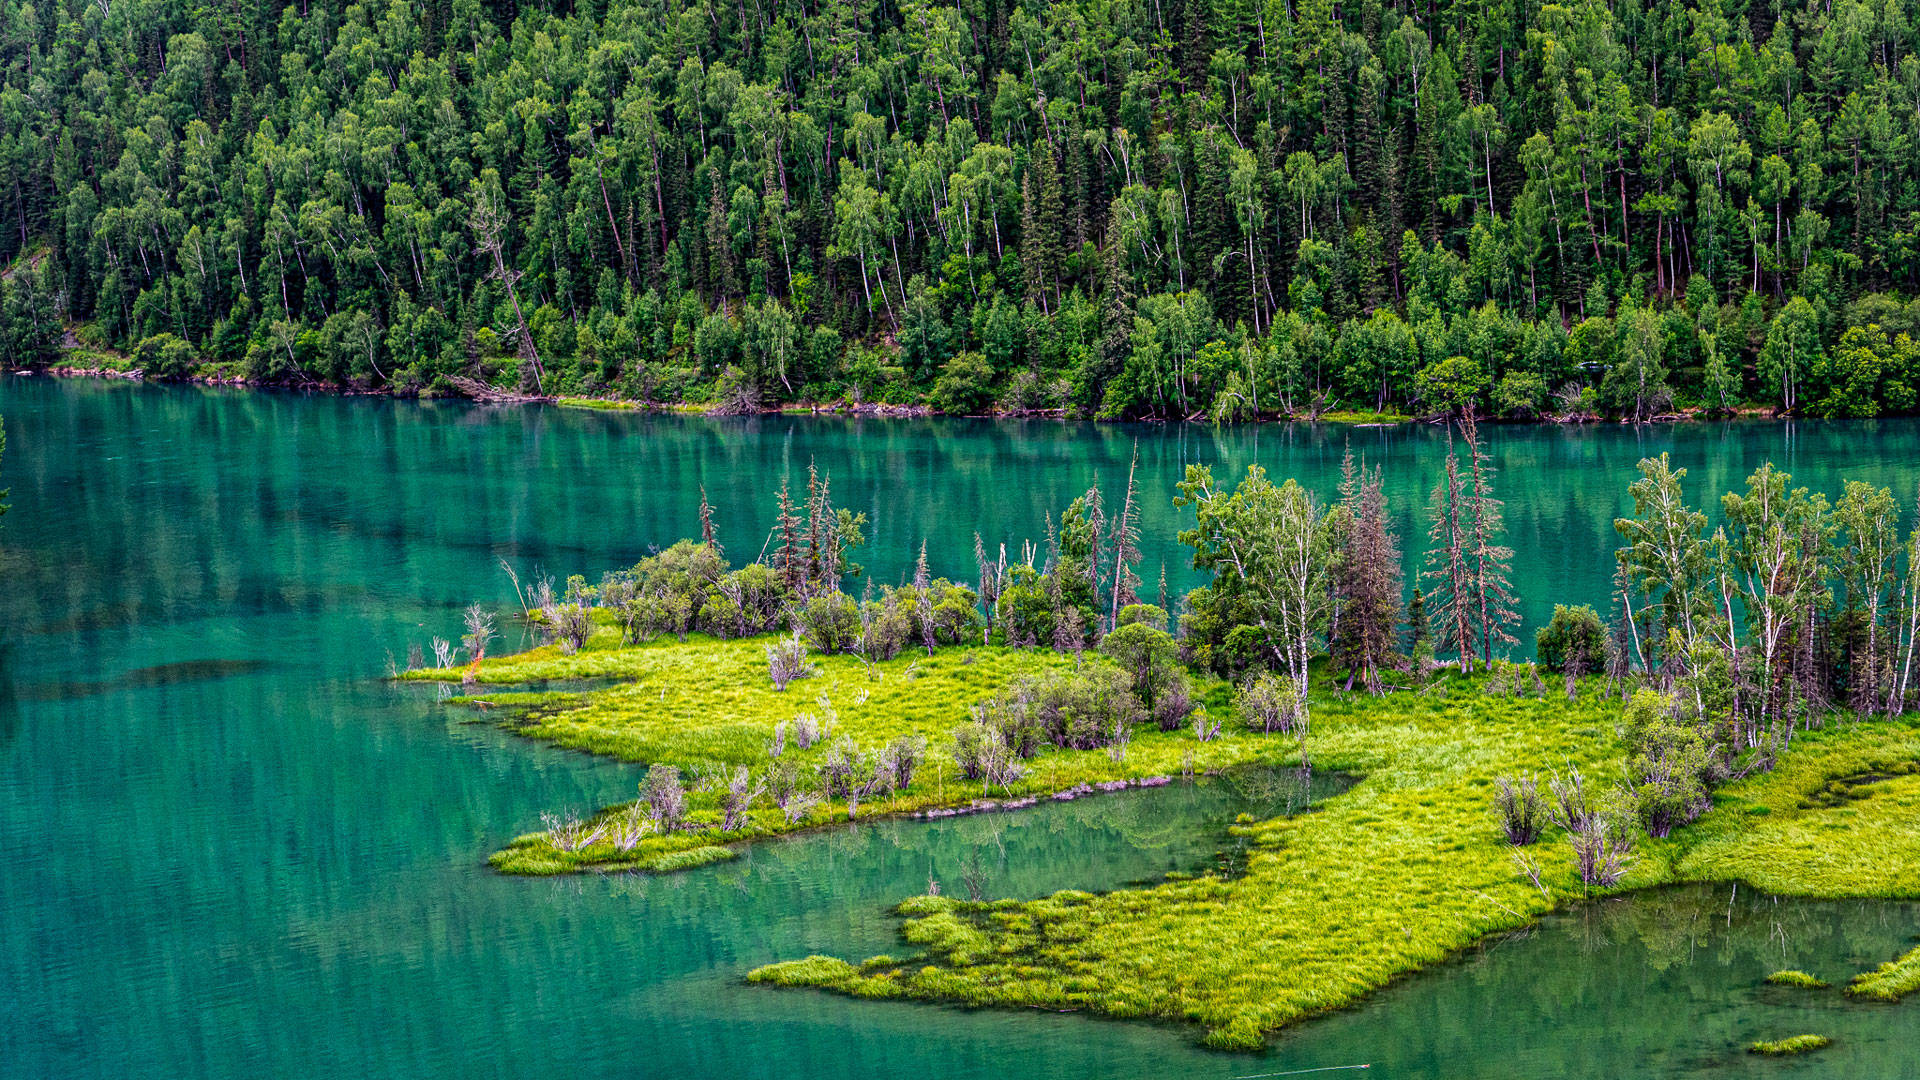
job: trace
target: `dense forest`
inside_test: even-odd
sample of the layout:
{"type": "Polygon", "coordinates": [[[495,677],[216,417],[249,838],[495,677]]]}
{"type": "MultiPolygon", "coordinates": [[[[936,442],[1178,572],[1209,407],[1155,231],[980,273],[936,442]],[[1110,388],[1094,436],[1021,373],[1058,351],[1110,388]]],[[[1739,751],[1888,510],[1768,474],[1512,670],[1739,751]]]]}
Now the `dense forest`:
{"type": "Polygon", "coordinates": [[[858,0],[684,4],[671,0],[405,0],[183,3],[150,0],[0,0],[0,359],[14,367],[53,363],[64,347],[118,352],[154,376],[210,369],[267,382],[349,384],[423,393],[486,386],[747,409],[792,401],[921,402],[954,412],[1062,410],[1078,416],[1238,418],[1348,409],[1627,418],[1758,405],[1823,416],[1912,411],[1920,398],[1920,13],[1904,0],[1701,0],[1696,4],[1258,0],[1083,0],[1076,2],[858,0]]]}

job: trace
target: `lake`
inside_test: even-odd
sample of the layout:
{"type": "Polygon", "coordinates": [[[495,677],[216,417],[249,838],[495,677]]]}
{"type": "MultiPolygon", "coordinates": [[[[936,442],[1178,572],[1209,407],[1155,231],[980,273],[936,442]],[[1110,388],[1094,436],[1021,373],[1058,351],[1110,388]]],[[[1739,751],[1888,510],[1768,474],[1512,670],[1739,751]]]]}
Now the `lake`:
{"type": "MultiPolygon", "coordinates": [[[[0,521],[0,1059],[9,1077],[532,1076],[967,1077],[1232,1076],[1370,1062],[1374,1077],[1798,1075],[1890,1076],[1913,1071],[1920,1008],[1861,1006],[1758,987],[1767,970],[1795,965],[1836,980],[1901,952],[1920,928],[1916,905],[1777,901],[1722,885],[1584,907],[1383,991],[1363,1007],[1284,1032],[1264,1057],[1202,1052],[1191,1029],[1030,1012],[977,1012],[745,987],[743,973],[776,958],[901,952],[889,906],[938,880],[950,895],[1030,896],[1065,887],[1108,888],[1235,860],[1220,826],[1255,797],[1227,782],[1137,791],[1010,814],[864,825],[751,848],[736,862],[672,877],[499,878],[484,857],[550,810],[630,799],[640,770],[525,742],[380,678],[409,643],[457,633],[459,608],[476,599],[505,608],[513,591],[499,564],[593,577],[693,531],[703,484],[736,561],[761,550],[781,475],[802,486],[809,461],[831,474],[835,501],[869,515],[868,575],[898,582],[923,538],[937,573],[971,580],[973,532],[1015,550],[1097,475],[1115,506],[1137,443],[1149,583],[1163,562],[1176,590],[1194,583],[1176,543],[1172,485],[1192,462],[1227,478],[1254,461],[1331,497],[1343,446],[1381,466],[1412,568],[1443,441],[1432,428],[1076,426],[1052,422],[647,416],[0,376],[13,512],[0,521]],[[1786,1065],[1748,1060],[1738,1046],[1805,1030],[1835,1036],[1834,1048],[1786,1065]]],[[[1829,492],[1844,475],[1912,493],[1920,478],[1920,422],[1489,428],[1529,639],[1556,601],[1604,603],[1625,490],[1640,456],[1670,450],[1703,505],[1767,458],[1829,492]]]]}

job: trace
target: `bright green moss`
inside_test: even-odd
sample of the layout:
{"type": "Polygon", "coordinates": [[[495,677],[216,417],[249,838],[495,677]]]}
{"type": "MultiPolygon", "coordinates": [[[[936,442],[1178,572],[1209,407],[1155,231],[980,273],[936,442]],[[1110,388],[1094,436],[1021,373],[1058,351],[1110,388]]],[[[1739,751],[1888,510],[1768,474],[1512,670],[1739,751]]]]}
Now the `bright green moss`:
{"type": "Polygon", "coordinates": [[[1758,1041],[1750,1044],[1749,1049],[1751,1053],[1769,1056],[1786,1056],[1806,1053],[1829,1046],[1832,1040],[1824,1036],[1812,1034],[1802,1034],[1775,1041],[1758,1041]]]}

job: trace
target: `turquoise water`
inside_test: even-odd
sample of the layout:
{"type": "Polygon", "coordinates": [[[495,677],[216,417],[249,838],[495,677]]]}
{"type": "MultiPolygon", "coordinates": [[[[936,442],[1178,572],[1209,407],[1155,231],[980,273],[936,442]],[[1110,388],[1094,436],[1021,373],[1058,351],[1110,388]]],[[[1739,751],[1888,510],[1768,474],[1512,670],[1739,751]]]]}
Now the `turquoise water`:
{"type": "MultiPolygon", "coordinates": [[[[984,1077],[1223,1076],[1374,1061],[1370,1076],[1899,1075],[1920,1069],[1920,1010],[1776,996],[1753,985],[1772,967],[1799,966],[1836,978],[1895,955],[1920,928],[1913,905],[1779,902],[1717,890],[1674,893],[1569,915],[1281,1037],[1264,1058],[1206,1054],[1186,1029],[1029,1012],[975,1012],[747,988],[741,974],[774,958],[901,951],[887,907],[938,877],[945,891],[1017,896],[1117,885],[1211,862],[1239,796],[1227,786],[1172,787],[988,817],[867,826],[753,848],[735,863],[668,878],[505,879],[486,872],[483,857],[550,808],[596,806],[631,794],[635,769],[529,744],[435,706],[431,691],[383,684],[387,653],[457,630],[458,609],[475,597],[504,606],[512,592],[497,563],[595,573],[690,531],[704,483],[735,554],[758,551],[779,472],[819,462],[841,502],[871,515],[870,573],[896,581],[924,536],[938,571],[971,578],[971,532],[1015,543],[1098,473],[1113,500],[1139,440],[1150,562],[1184,586],[1168,496],[1187,462],[1238,473],[1252,459],[1330,494],[1343,438],[1384,466],[1409,541],[1415,496],[1430,485],[1437,435],[1425,429],[1082,427],[1045,423],[643,417],[0,377],[13,512],[0,521],[0,1063],[6,1077],[500,1076],[984,1077]],[[1798,1064],[1749,1062],[1737,1046],[1803,1030],[1836,1036],[1835,1048],[1798,1064]]],[[[1600,601],[1633,460],[1665,448],[1717,492],[1768,456],[1827,489],[1843,474],[1911,491],[1920,478],[1920,424],[1493,430],[1530,628],[1556,600],[1600,601]]]]}

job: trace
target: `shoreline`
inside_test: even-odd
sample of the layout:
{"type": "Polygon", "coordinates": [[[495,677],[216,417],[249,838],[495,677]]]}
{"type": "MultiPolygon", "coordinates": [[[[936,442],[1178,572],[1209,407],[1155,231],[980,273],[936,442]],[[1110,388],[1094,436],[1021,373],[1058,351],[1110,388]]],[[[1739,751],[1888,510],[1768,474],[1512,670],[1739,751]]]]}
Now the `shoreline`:
{"type": "MultiPolygon", "coordinates": [[[[11,376],[109,380],[319,394],[343,397],[383,397],[397,400],[465,402],[483,406],[535,405],[587,411],[653,415],[742,416],[847,416],[913,419],[1052,420],[1064,423],[1241,426],[1249,425],[1324,424],[1368,428],[1444,423],[1446,415],[1420,416],[1337,409],[1310,416],[1277,413],[1218,424],[1201,417],[1120,419],[1069,416],[1063,408],[971,414],[943,412],[929,405],[848,401],[794,402],[742,411],[702,403],[637,401],[632,399],[581,395],[521,395],[503,391],[497,399],[485,399],[457,393],[438,394],[403,391],[369,385],[271,381],[202,371],[182,376],[149,376],[143,369],[61,364],[9,370],[11,376]]],[[[1817,419],[1779,414],[1765,407],[1745,406],[1726,415],[1709,415],[1695,408],[1661,415],[1640,423],[1622,419],[1538,416],[1532,419],[1503,419],[1477,415],[1476,422],[1501,426],[1647,426],[1697,422],[1752,420],[1772,422],[1817,419]]]]}

